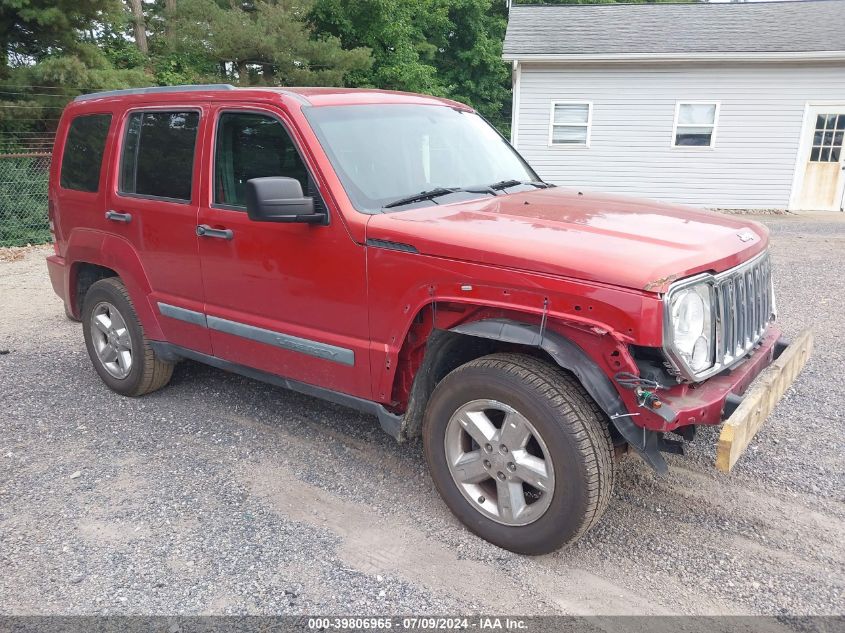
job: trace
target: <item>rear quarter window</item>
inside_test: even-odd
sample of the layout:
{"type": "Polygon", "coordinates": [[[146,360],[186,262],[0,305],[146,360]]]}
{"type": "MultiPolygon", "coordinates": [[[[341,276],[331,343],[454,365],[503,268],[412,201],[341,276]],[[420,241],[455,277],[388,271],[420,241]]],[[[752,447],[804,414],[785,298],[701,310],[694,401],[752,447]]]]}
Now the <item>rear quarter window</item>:
{"type": "Polygon", "coordinates": [[[86,192],[97,192],[99,183],[102,163],[108,131],[112,118],[110,114],[81,115],[72,120],[63,152],[60,179],[61,188],[86,192]]]}

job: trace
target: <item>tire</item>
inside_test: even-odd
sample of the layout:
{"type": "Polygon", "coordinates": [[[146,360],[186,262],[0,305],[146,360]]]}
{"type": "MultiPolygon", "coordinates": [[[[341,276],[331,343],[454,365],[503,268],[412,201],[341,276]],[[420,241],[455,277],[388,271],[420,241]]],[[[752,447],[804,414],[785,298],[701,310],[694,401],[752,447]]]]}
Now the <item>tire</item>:
{"type": "Polygon", "coordinates": [[[119,278],[113,277],[99,280],[91,286],[85,296],[82,311],[82,320],[85,343],[94,368],[109,388],[123,395],[137,397],[157,390],[165,386],[171,378],[174,365],[157,358],[144,332],[125,287],[119,278]],[[106,323],[111,324],[111,332],[107,333],[106,323]],[[128,350],[129,361],[125,355],[128,350]]]}
{"type": "Polygon", "coordinates": [[[614,481],[613,446],[606,417],[573,375],[534,357],[510,352],[481,357],[452,371],[435,388],[424,416],[423,437],[425,456],[436,487],[448,507],[468,529],[493,544],[520,554],[546,554],[577,540],[599,520],[608,505],[614,481]],[[513,421],[503,435],[504,416],[513,421]],[[475,438],[493,438],[483,446],[475,438]],[[533,427],[530,440],[524,440],[528,427],[533,427]],[[491,477],[478,483],[472,483],[489,473],[491,477]],[[517,439],[509,448],[504,442],[517,439]],[[450,459],[454,465],[455,475],[450,468],[450,459]],[[487,458],[479,465],[479,456],[487,458]]]}

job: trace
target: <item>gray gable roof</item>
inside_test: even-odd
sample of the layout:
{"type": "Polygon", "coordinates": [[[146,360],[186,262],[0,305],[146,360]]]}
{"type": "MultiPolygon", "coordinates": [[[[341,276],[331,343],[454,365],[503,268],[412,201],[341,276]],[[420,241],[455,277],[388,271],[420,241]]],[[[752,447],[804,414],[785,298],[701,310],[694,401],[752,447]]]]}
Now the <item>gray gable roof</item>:
{"type": "Polygon", "coordinates": [[[511,8],[504,48],[505,59],[536,55],[568,55],[575,56],[627,54],[786,53],[845,51],[845,0],[807,0],[787,2],[661,4],[545,5],[515,5],[511,8]]]}

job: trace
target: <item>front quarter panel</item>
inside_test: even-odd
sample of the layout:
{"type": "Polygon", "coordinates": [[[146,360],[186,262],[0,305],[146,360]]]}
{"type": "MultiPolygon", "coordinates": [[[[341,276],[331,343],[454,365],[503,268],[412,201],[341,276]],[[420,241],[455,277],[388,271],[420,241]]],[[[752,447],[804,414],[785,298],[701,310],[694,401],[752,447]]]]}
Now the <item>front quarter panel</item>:
{"type": "MultiPolygon", "coordinates": [[[[638,371],[626,348],[628,343],[652,346],[659,345],[661,338],[661,306],[657,296],[617,288],[398,251],[370,246],[367,251],[370,288],[371,357],[375,398],[384,403],[394,404],[393,387],[401,352],[415,319],[418,323],[425,313],[434,313],[434,326],[441,329],[450,329],[460,324],[488,318],[511,318],[536,325],[545,322],[545,327],[566,337],[577,345],[610,377],[620,371],[638,371]]],[[[619,394],[630,404],[632,392],[624,391],[619,394]]]]}

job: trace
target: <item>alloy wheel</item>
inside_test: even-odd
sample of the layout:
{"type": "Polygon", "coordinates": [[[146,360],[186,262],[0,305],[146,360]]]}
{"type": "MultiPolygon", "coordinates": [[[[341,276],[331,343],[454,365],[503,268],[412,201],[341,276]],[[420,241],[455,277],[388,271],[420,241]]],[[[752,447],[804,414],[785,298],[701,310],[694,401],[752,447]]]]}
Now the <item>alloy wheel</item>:
{"type": "Polygon", "coordinates": [[[453,414],[448,422],[444,439],[446,458],[452,479],[463,495],[475,509],[496,522],[512,526],[527,525],[539,519],[549,507],[554,493],[555,481],[554,469],[547,446],[534,425],[524,416],[509,405],[491,399],[480,399],[465,404],[453,414]]]}
{"type": "Polygon", "coordinates": [[[132,342],[125,320],[115,306],[108,302],[100,302],[95,306],[91,316],[91,333],[94,349],[99,360],[108,373],[115,378],[123,379],[128,376],[132,368],[133,359],[132,342]]]}

